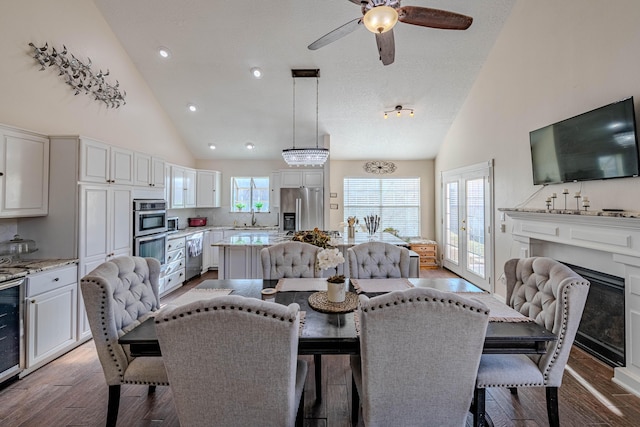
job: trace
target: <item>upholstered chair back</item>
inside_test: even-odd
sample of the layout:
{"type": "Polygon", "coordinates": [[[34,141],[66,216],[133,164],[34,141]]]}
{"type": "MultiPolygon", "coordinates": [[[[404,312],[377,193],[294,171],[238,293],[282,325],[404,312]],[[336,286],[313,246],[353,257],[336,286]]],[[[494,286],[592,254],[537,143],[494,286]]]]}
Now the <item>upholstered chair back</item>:
{"type": "Polygon", "coordinates": [[[165,306],[155,318],[157,335],[167,370],[180,423],[185,426],[254,426],[293,426],[307,371],[306,362],[297,360],[297,352],[300,317],[298,304],[283,305],[240,296],[231,295],[197,301],[181,306],[165,306]]]}
{"type": "MultiPolygon", "coordinates": [[[[89,323],[108,386],[131,381],[125,381],[125,372],[132,360],[126,348],[118,344],[119,337],[150,317],[159,307],[159,284],[160,264],[156,259],[136,257],[117,257],[102,264],[81,279],[81,289],[89,323]]],[[[157,358],[158,366],[157,378],[164,378],[163,384],[167,385],[161,358],[157,358]]],[[[139,384],[150,384],[145,381],[139,384]]]]}
{"type": "Polygon", "coordinates": [[[533,257],[522,259],[510,259],[505,265],[506,289],[506,301],[512,307],[552,332],[558,337],[557,341],[550,342],[544,355],[531,356],[543,373],[546,386],[560,387],[565,365],[580,322],[590,285],[588,281],[563,264],[553,259],[544,257],[533,257]]]}
{"type": "Polygon", "coordinates": [[[476,375],[484,342],[488,322],[489,310],[483,303],[456,294],[443,292],[429,288],[414,288],[404,291],[397,291],[372,298],[363,295],[359,296],[361,357],[353,356],[351,360],[356,385],[361,399],[364,424],[368,426],[408,426],[412,425],[449,426],[464,426],[472,399],[476,375]]]}
{"type": "Polygon", "coordinates": [[[317,255],[323,248],[307,243],[295,241],[290,241],[263,248],[260,253],[263,273],[263,279],[298,278],[308,278],[321,277],[321,271],[316,268],[317,255]]]}
{"type": "Polygon", "coordinates": [[[356,245],[348,249],[349,274],[351,278],[359,278],[363,279],[378,278],[405,278],[409,277],[409,273],[410,259],[409,250],[403,247],[381,242],[369,242],[356,245]]]}

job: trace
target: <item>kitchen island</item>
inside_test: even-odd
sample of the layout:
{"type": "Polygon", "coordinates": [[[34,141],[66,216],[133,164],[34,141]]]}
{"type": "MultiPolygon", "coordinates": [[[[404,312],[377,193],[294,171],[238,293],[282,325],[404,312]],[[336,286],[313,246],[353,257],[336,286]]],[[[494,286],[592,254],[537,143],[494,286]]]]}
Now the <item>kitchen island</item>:
{"type": "MultiPolygon", "coordinates": [[[[251,279],[262,278],[262,268],[260,258],[260,252],[262,248],[291,240],[292,236],[285,233],[246,230],[210,244],[220,248],[219,254],[218,277],[222,279],[251,279]]],[[[333,237],[330,242],[332,246],[337,247],[342,252],[346,262],[334,269],[323,271],[323,278],[335,274],[343,274],[349,278],[347,254],[347,249],[355,245],[373,240],[409,248],[409,243],[389,233],[383,232],[377,233],[370,237],[367,233],[360,232],[355,234],[355,238],[339,237],[333,237]]],[[[419,255],[410,250],[410,277],[419,277],[419,255]]]]}

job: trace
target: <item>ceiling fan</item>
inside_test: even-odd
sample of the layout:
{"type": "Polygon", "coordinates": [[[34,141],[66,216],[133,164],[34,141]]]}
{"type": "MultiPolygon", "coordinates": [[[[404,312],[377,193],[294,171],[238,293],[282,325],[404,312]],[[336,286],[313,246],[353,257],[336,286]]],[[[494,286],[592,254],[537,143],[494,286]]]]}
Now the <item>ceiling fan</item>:
{"type": "Polygon", "coordinates": [[[345,36],[356,30],[362,23],[368,29],[375,34],[380,59],[385,66],[394,62],[395,54],[395,48],[393,28],[398,21],[409,24],[440,29],[465,30],[472,24],[473,18],[460,14],[443,10],[422,7],[410,6],[401,7],[400,0],[347,0],[361,6],[363,16],[348,22],[323,36],[308,46],[309,50],[316,50],[345,36]]]}

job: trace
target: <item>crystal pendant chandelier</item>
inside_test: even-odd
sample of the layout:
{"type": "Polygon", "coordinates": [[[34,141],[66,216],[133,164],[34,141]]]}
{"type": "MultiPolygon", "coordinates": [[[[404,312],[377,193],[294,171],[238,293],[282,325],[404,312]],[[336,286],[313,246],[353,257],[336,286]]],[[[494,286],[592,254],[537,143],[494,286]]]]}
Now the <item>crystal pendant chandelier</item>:
{"type": "Polygon", "coordinates": [[[283,150],[282,155],[286,163],[290,166],[323,166],[329,155],[329,150],[325,148],[319,148],[318,143],[318,106],[319,84],[319,69],[307,70],[296,70],[292,70],[293,84],[293,148],[283,150]],[[316,148],[296,148],[295,143],[296,132],[295,105],[295,79],[299,77],[316,77],[316,148]]]}

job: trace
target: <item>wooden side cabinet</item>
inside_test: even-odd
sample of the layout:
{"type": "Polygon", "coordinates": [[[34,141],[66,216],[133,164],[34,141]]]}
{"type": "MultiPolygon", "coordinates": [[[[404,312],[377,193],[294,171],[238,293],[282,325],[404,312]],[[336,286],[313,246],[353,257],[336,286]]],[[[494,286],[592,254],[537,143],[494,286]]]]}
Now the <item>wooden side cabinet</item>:
{"type": "Polygon", "coordinates": [[[437,242],[428,240],[417,242],[410,242],[410,249],[415,252],[419,254],[420,260],[420,269],[433,269],[438,268],[437,255],[437,242]]]}

